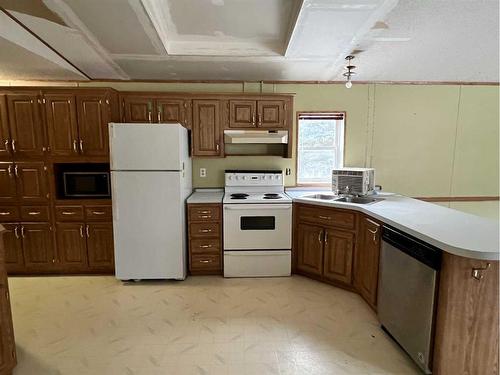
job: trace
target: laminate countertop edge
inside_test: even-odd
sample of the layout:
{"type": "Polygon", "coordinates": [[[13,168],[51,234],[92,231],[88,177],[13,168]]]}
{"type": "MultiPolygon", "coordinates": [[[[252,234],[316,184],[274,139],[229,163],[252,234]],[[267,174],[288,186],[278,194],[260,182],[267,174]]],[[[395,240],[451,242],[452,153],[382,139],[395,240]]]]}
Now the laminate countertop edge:
{"type": "Polygon", "coordinates": [[[293,198],[294,202],[335,208],[355,210],[363,213],[432,245],[448,253],[458,256],[480,260],[498,261],[500,257],[499,246],[499,223],[495,221],[423,201],[396,194],[382,194],[375,196],[384,200],[366,205],[341,202],[324,201],[308,198],[303,196],[319,193],[308,191],[286,191],[288,195],[293,198]]]}
{"type": "Polygon", "coordinates": [[[196,189],[187,199],[187,204],[205,204],[222,203],[224,193],[223,189],[196,189]]]}

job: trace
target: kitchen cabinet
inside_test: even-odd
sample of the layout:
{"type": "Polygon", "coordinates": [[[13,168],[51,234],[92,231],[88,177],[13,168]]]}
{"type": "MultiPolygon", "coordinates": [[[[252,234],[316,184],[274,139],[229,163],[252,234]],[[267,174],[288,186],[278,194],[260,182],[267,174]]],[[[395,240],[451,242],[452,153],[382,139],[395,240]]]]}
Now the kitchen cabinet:
{"type": "Polygon", "coordinates": [[[25,269],[24,262],[24,257],[22,245],[22,241],[20,231],[20,225],[17,223],[2,223],[5,229],[3,233],[3,239],[5,247],[4,258],[5,262],[5,266],[9,273],[15,273],[20,272],[25,269]]]}
{"type": "Polygon", "coordinates": [[[43,122],[40,111],[40,105],[41,101],[37,92],[24,92],[26,93],[10,94],[6,95],[8,117],[10,136],[10,148],[11,152],[16,158],[23,157],[39,157],[43,156],[46,149],[44,138],[43,122]]]}
{"type": "Polygon", "coordinates": [[[379,266],[379,261],[381,241],[381,225],[368,216],[362,215],[360,217],[358,238],[360,238],[356,249],[355,272],[355,286],[360,294],[372,308],[376,309],[377,301],[378,280],[379,266]]]}
{"type": "Polygon", "coordinates": [[[189,100],[182,97],[173,97],[169,95],[154,95],[150,96],[134,95],[122,95],[122,118],[124,122],[129,123],[179,123],[186,127],[189,127],[189,100]]]}
{"type": "Polygon", "coordinates": [[[323,280],[348,286],[352,286],[352,270],[354,253],[356,220],[356,213],[337,209],[304,205],[295,205],[296,226],[295,255],[296,270],[300,273],[317,277],[323,280]]]}
{"type": "Polygon", "coordinates": [[[0,230],[0,374],[11,374],[17,362],[12,316],[11,312],[10,297],[7,274],[4,261],[5,259],[5,251],[6,247],[2,238],[2,233],[0,230]]]}
{"type": "Polygon", "coordinates": [[[0,162],[0,203],[12,203],[19,201],[24,203],[33,202],[43,202],[49,199],[48,191],[47,170],[44,162],[32,161],[34,162],[17,162],[13,163],[7,162],[0,162]]]}
{"type": "Polygon", "coordinates": [[[56,233],[60,266],[62,271],[72,272],[103,272],[108,273],[114,271],[113,229],[111,221],[111,206],[105,205],[86,205],[85,207],[81,205],[56,206],[55,212],[56,220],[58,220],[56,227],[56,233]]]}
{"type": "Polygon", "coordinates": [[[51,155],[66,156],[70,156],[79,153],[79,138],[77,120],[76,100],[74,94],[46,94],[44,96],[46,120],[50,151],[51,155]]]}
{"type": "Polygon", "coordinates": [[[286,127],[287,119],[287,112],[286,114],[287,105],[286,100],[277,100],[263,99],[259,100],[229,100],[229,128],[266,128],[273,129],[286,127]]]}
{"type": "Polygon", "coordinates": [[[221,121],[221,102],[216,99],[206,99],[204,100],[193,100],[192,146],[193,148],[192,156],[221,156],[221,152],[220,139],[221,135],[219,126],[221,121]]]}
{"type": "Polygon", "coordinates": [[[52,226],[48,223],[21,223],[20,230],[22,239],[22,243],[25,265],[28,270],[47,270],[48,268],[52,268],[55,261],[55,251],[52,226]]]}
{"type": "Polygon", "coordinates": [[[222,240],[221,231],[222,225],[221,204],[188,204],[188,226],[189,248],[189,270],[191,274],[201,275],[210,274],[221,274],[222,270],[222,240]]]}
{"type": "Polygon", "coordinates": [[[108,124],[111,120],[111,114],[110,101],[106,94],[78,94],[76,98],[77,103],[78,125],[78,130],[79,138],[78,145],[79,153],[86,156],[105,156],[109,154],[108,124]]]}
{"type": "Polygon", "coordinates": [[[7,109],[6,96],[4,95],[0,95],[0,158],[7,157],[9,158],[11,155],[11,149],[10,151],[11,143],[11,138],[8,123],[7,109]]]}
{"type": "Polygon", "coordinates": [[[433,373],[437,375],[460,374],[468,374],[497,375],[499,363],[499,316],[498,312],[499,298],[499,261],[484,261],[466,258],[443,252],[442,264],[440,273],[433,362],[433,373]]]}

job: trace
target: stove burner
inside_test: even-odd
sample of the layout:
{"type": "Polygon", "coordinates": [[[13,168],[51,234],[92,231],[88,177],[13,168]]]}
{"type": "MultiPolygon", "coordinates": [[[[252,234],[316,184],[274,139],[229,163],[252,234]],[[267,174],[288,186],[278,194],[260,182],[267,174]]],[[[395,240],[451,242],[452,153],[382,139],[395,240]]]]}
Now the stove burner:
{"type": "Polygon", "coordinates": [[[264,194],[263,200],[264,199],[280,199],[283,197],[280,194],[276,193],[268,193],[264,194]]]}
{"type": "Polygon", "coordinates": [[[230,195],[231,199],[245,199],[250,195],[243,193],[235,193],[230,195]]]}

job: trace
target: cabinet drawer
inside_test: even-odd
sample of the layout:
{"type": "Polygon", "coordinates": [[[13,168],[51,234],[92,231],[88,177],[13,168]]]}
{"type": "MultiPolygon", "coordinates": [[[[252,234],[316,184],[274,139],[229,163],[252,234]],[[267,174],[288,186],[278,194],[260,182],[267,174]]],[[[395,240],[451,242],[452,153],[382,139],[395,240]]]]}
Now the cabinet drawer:
{"type": "Polygon", "coordinates": [[[193,237],[219,237],[220,235],[220,224],[218,223],[206,222],[208,223],[191,223],[190,226],[190,236],[193,237]]]}
{"type": "Polygon", "coordinates": [[[349,229],[354,229],[356,220],[356,214],[352,212],[334,209],[327,209],[319,207],[299,206],[298,211],[298,217],[299,221],[305,221],[324,225],[344,228],[349,229]]]}
{"type": "Polygon", "coordinates": [[[216,221],[220,219],[220,208],[217,206],[189,206],[189,221],[216,221]]]}
{"type": "Polygon", "coordinates": [[[111,206],[87,206],[86,205],[85,210],[86,219],[90,221],[111,221],[112,219],[112,210],[111,206]]]}
{"type": "Polygon", "coordinates": [[[191,270],[209,270],[220,269],[220,255],[191,255],[191,262],[190,266],[191,270]]]}
{"type": "Polygon", "coordinates": [[[18,207],[14,206],[0,206],[0,222],[6,222],[19,221],[20,218],[19,211],[18,207]]]}
{"type": "Polygon", "coordinates": [[[26,221],[50,221],[50,215],[48,206],[22,206],[21,209],[21,220],[26,221]]]}
{"type": "Polygon", "coordinates": [[[55,210],[56,220],[59,221],[84,221],[84,211],[83,206],[56,206],[55,210]]]}
{"type": "Polygon", "coordinates": [[[190,247],[191,253],[202,253],[206,254],[211,253],[220,253],[220,239],[216,238],[208,238],[206,239],[192,239],[190,242],[190,247]]]}

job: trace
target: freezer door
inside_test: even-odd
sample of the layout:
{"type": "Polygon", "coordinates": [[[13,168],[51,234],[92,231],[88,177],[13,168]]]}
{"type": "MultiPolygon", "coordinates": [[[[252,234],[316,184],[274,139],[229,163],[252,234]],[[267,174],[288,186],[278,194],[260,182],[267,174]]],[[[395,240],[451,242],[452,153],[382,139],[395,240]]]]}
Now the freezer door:
{"type": "Polygon", "coordinates": [[[133,172],[111,171],[113,196],[112,194],[115,252],[116,277],[121,280],[136,279],[184,279],[186,275],[186,239],[185,208],[184,196],[181,172],[133,172]]]}
{"type": "Polygon", "coordinates": [[[189,159],[188,150],[188,131],[179,124],[135,124],[109,123],[110,148],[111,170],[158,170],[169,171],[182,170],[183,164],[189,159]]]}

